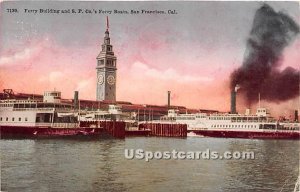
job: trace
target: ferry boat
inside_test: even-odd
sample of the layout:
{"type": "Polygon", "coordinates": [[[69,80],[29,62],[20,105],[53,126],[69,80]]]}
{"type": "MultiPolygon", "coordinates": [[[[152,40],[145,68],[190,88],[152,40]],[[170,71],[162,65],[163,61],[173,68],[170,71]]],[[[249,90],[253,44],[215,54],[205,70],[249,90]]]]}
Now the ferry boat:
{"type": "Polygon", "coordinates": [[[63,136],[86,135],[98,135],[104,130],[99,127],[94,128],[90,127],[81,127],[78,118],[78,110],[75,110],[72,104],[61,103],[61,92],[57,91],[48,91],[44,93],[43,100],[44,101],[31,99],[27,100],[18,100],[12,99],[0,100],[0,128],[1,138],[11,137],[48,136],[63,136]]]}
{"type": "Polygon", "coordinates": [[[187,124],[188,128],[188,132],[194,134],[207,137],[216,137],[239,138],[267,138],[290,139],[300,139],[300,129],[299,131],[300,124],[296,122],[281,122],[270,116],[266,108],[258,108],[255,114],[250,114],[250,109],[247,109],[245,114],[214,113],[214,114],[201,113],[191,114],[178,114],[177,110],[172,109],[168,111],[168,115],[162,118],[161,120],[166,121],[170,121],[174,123],[180,123],[187,124]]]}
{"type": "Polygon", "coordinates": [[[114,105],[108,105],[108,110],[95,110],[85,111],[81,111],[78,117],[78,118],[80,122],[93,121],[98,121],[110,119],[117,120],[123,120],[123,117],[126,115],[122,113],[120,106],[114,105]]]}

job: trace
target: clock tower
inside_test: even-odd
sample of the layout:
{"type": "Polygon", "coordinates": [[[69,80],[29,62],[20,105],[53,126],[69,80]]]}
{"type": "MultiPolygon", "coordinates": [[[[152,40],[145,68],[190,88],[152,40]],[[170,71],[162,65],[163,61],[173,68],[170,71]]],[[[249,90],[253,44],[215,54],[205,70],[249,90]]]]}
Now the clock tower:
{"type": "Polygon", "coordinates": [[[109,30],[108,16],[107,18],[107,27],[105,33],[104,39],[104,43],[102,45],[101,51],[97,57],[97,65],[96,69],[97,71],[97,85],[96,100],[99,101],[107,100],[108,101],[116,101],[116,69],[117,71],[116,64],[117,59],[113,51],[113,47],[110,43],[109,30]]]}

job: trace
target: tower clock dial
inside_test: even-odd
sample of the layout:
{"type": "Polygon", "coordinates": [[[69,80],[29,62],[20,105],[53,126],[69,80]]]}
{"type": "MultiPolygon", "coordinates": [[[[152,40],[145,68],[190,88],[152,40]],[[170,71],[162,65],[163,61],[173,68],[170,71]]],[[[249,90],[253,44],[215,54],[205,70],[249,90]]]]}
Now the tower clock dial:
{"type": "Polygon", "coordinates": [[[104,79],[103,75],[98,75],[98,84],[103,84],[104,80],[104,79]]]}
{"type": "Polygon", "coordinates": [[[115,84],[115,79],[113,75],[109,75],[107,78],[107,80],[108,84],[113,85],[115,84]]]}

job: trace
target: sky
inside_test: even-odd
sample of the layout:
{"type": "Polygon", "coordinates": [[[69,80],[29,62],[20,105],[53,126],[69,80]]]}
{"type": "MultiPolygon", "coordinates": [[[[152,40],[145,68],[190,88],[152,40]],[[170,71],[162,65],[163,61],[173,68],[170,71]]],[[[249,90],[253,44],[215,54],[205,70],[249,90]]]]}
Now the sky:
{"type": "MultiPolygon", "coordinates": [[[[80,98],[94,100],[96,96],[96,58],[100,51],[106,27],[106,16],[109,16],[111,42],[117,59],[117,100],[141,104],[150,104],[165,105],[167,101],[167,91],[171,91],[171,104],[198,109],[214,109],[224,111],[228,111],[230,107],[229,77],[232,71],[242,65],[247,39],[250,32],[255,11],[262,6],[262,2],[80,2],[46,1],[34,2],[10,1],[1,3],[0,24],[0,89],[10,88],[17,92],[42,94],[46,90],[61,90],[63,98],[72,98],[75,90],[79,91],[80,98]],[[114,14],[100,13],[69,14],[25,13],[25,9],[31,10],[36,9],[91,9],[107,11],[114,10],[122,11],[141,10],[175,10],[177,14],[114,14]],[[9,8],[17,8],[19,13],[8,13],[9,8]]],[[[300,52],[300,41],[298,37],[290,46],[284,50],[282,68],[289,66],[299,69],[300,52]]],[[[299,2],[267,2],[273,9],[286,13],[299,24],[299,2]]],[[[286,115],[299,106],[299,97],[282,103],[268,103],[262,99],[262,103],[276,113],[286,115]]],[[[237,97],[238,111],[243,112],[246,107],[242,97],[237,97]]]]}

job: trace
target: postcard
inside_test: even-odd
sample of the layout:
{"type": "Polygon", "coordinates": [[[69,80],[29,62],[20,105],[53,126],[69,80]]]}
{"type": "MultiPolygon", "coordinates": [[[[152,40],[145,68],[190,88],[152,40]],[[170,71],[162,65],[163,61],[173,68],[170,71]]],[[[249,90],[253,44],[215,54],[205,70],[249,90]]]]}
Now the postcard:
{"type": "Polygon", "coordinates": [[[220,1],[28,1],[1,1],[0,6],[0,111],[1,151],[1,191],[206,191],[299,191],[299,153],[300,125],[299,120],[300,98],[300,75],[299,2],[220,1]]]}

